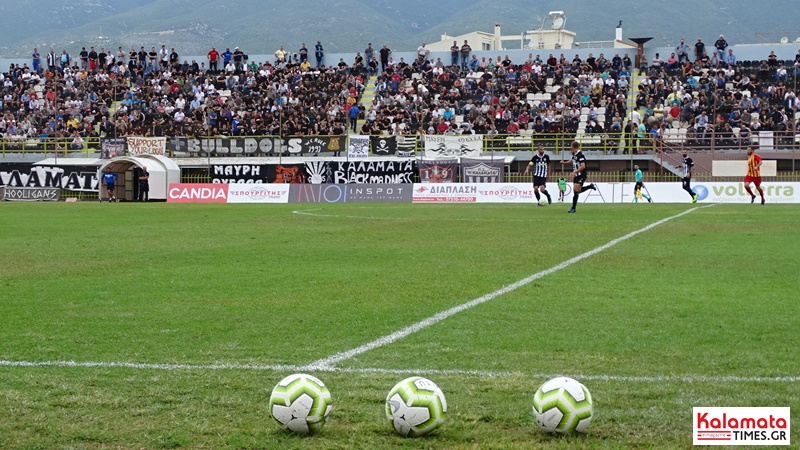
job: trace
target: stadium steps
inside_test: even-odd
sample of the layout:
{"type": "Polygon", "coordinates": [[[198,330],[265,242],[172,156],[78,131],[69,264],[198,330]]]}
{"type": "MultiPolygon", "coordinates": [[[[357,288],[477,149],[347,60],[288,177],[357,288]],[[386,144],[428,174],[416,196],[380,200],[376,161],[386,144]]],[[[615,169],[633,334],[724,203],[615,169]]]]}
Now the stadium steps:
{"type": "MultiPolygon", "coordinates": [[[[375,97],[376,83],[368,78],[365,84],[365,88],[361,96],[361,100],[358,106],[366,118],[370,106],[372,102],[375,97]]],[[[366,121],[365,119],[359,119],[357,122],[357,127],[359,131],[366,121]]],[[[351,129],[349,132],[350,135],[358,135],[360,132],[353,132],[351,129]]]]}

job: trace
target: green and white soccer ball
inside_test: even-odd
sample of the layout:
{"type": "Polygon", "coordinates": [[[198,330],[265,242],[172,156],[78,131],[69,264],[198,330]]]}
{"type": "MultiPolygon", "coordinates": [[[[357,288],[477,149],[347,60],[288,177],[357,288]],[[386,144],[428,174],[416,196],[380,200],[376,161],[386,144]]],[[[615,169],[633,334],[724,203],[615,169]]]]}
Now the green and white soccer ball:
{"type": "Polygon", "coordinates": [[[545,431],[550,433],[567,434],[574,432],[585,433],[593,418],[593,404],[591,394],[585,386],[572,378],[564,377],[558,377],[548,381],[539,388],[534,397],[533,406],[533,415],[538,425],[545,431]]]}
{"type": "Polygon", "coordinates": [[[441,427],[445,420],[447,408],[446,400],[442,390],[433,382],[423,377],[410,377],[396,384],[389,392],[386,399],[386,417],[392,424],[397,433],[406,437],[418,437],[426,435],[441,427]]]}
{"type": "Polygon", "coordinates": [[[284,428],[300,434],[311,434],[320,432],[332,409],[332,398],[328,389],[321,380],[313,376],[305,374],[293,374],[282,379],[273,390],[269,402],[269,410],[274,419],[284,428]]]}
{"type": "Polygon", "coordinates": [[[541,197],[538,202],[538,203],[540,206],[544,206],[548,205],[548,202],[546,197],[541,197]]]}

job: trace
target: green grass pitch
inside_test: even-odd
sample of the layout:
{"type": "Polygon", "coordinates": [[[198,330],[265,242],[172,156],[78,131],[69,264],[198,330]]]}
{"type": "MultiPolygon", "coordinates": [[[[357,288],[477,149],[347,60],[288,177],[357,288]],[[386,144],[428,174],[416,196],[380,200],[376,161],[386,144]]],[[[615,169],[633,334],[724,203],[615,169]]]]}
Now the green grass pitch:
{"type": "MultiPolygon", "coordinates": [[[[577,214],[566,214],[567,204],[547,205],[211,205],[61,203],[57,204],[0,204],[0,448],[459,448],[690,448],[693,406],[800,406],[800,334],[798,208],[790,205],[721,205],[696,209],[502,295],[397,340],[339,361],[332,370],[307,370],[329,386],[335,406],[322,434],[303,438],[280,431],[266,410],[271,389],[279,380],[309,364],[358,347],[540,272],[665,218],[684,212],[695,205],[580,205],[577,214]],[[394,384],[410,375],[423,375],[440,385],[449,403],[447,423],[432,436],[416,440],[397,437],[383,415],[385,395],[394,384]],[[587,435],[558,438],[540,432],[531,415],[532,395],[549,376],[572,375],[588,387],[595,401],[595,417],[587,435]]],[[[800,442],[796,416],[790,432],[793,446],[800,442]]]]}

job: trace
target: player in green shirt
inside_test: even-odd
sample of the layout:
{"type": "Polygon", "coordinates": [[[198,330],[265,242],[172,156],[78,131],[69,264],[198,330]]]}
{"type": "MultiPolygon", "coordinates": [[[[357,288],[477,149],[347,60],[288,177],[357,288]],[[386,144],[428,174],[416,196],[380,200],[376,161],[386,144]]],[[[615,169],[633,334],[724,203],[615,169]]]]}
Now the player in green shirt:
{"type": "Polygon", "coordinates": [[[559,201],[562,202],[564,201],[565,192],[566,188],[566,178],[559,178],[558,180],[559,196],[559,201]]]}
{"type": "Polygon", "coordinates": [[[643,177],[642,171],[640,169],[638,165],[634,165],[635,173],[635,185],[634,190],[635,198],[635,202],[638,203],[639,199],[643,197],[650,203],[652,202],[650,197],[642,193],[642,189],[644,186],[642,181],[643,177]]]}

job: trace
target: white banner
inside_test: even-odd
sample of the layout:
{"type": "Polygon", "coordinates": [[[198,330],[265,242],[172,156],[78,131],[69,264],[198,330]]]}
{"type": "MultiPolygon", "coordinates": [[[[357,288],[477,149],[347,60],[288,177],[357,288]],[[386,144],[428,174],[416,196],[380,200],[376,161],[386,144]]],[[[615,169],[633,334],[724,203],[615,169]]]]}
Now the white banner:
{"type": "Polygon", "coordinates": [[[424,141],[425,157],[477,157],[481,155],[483,146],[483,135],[424,135],[424,141]]]}
{"type": "Polygon", "coordinates": [[[228,190],[227,203],[288,203],[289,197],[290,184],[230,184],[228,190]]]}
{"type": "MultiPolygon", "coordinates": [[[[415,183],[412,200],[415,203],[537,203],[532,185],[528,183],[415,183]]],[[[557,189],[554,195],[551,190],[558,188],[553,182],[550,188],[551,196],[557,197],[557,189]]]]}
{"type": "Polygon", "coordinates": [[[350,136],[348,146],[348,153],[347,155],[348,159],[363,159],[369,157],[370,140],[370,136],[350,136]]]}
{"type": "MultiPolygon", "coordinates": [[[[531,183],[414,183],[413,203],[532,203],[536,202],[531,183]]],[[[728,182],[714,182],[710,183],[693,183],[692,188],[698,195],[698,203],[750,203],[750,197],[745,190],[742,183],[728,182]]],[[[634,182],[628,183],[595,183],[597,190],[584,192],[579,198],[579,203],[634,203],[634,182]]],[[[681,181],[671,183],[645,183],[644,193],[658,203],[691,203],[692,198],[682,187],[681,181]]],[[[800,183],[767,182],[762,184],[767,203],[800,203],[800,183]]],[[[547,190],[555,203],[559,193],[557,182],[547,182],[547,190]]],[[[568,182],[565,194],[565,204],[572,202],[572,184],[568,182]]],[[[645,204],[648,200],[639,200],[645,204]]]]}
{"type": "Polygon", "coordinates": [[[127,137],[128,150],[131,155],[147,154],[160,155],[164,155],[166,147],[166,137],[127,137]]]}

